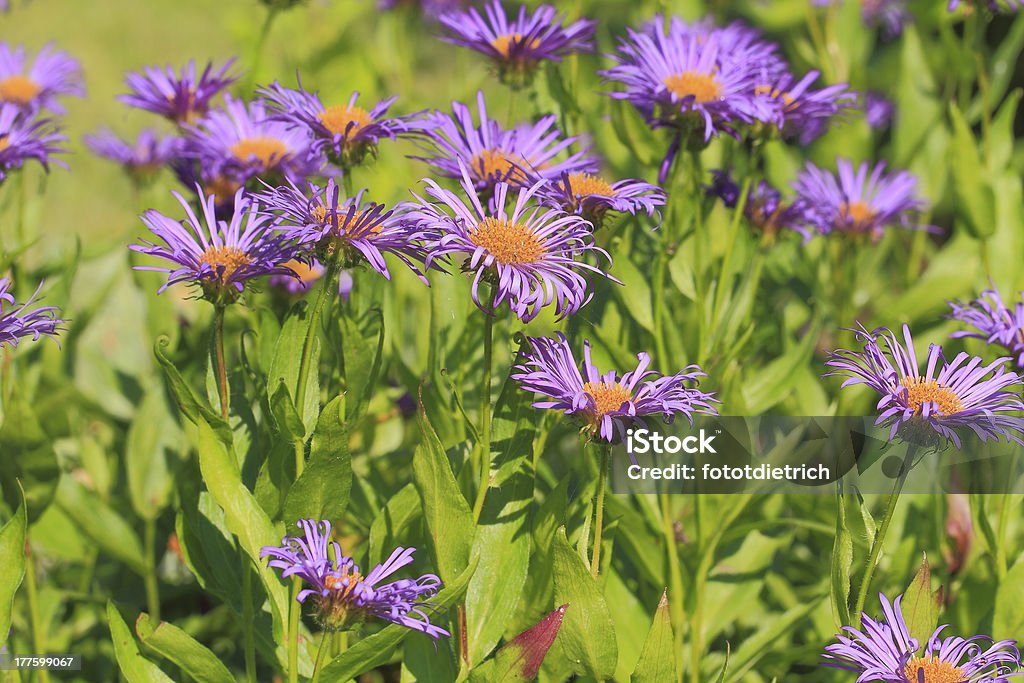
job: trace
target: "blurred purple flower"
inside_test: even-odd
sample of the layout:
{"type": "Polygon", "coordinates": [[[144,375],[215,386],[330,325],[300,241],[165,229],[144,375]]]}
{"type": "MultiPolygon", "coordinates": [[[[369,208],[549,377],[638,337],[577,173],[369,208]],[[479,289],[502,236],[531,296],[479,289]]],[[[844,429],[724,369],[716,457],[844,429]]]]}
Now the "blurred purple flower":
{"type": "Polygon", "coordinates": [[[229,74],[228,71],[235,61],[231,59],[215,70],[213,62],[208,62],[201,74],[197,75],[195,62],[190,60],[181,70],[179,74],[169,65],[162,69],[157,67],[145,67],[141,73],[129,73],[126,77],[126,83],[132,92],[118,97],[123,103],[155,113],[179,124],[192,123],[209,110],[212,99],[238,78],[238,74],[229,74]]]}
{"type": "Polygon", "coordinates": [[[7,43],[0,42],[0,103],[15,105],[33,114],[45,108],[56,113],[65,113],[58,100],[59,96],[85,96],[80,64],[65,52],[55,49],[49,45],[44,46],[29,64],[29,56],[23,46],[10,47],[7,43]]]}
{"type": "Polygon", "coordinates": [[[46,306],[31,308],[37,303],[42,284],[41,282],[34,293],[24,304],[18,304],[10,290],[12,282],[9,278],[0,278],[0,349],[5,343],[12,347],[17,347],[19,339],[31,336],[36,341],[42,336],[56,336],[63,321],[55,316],[59,311],[56,307],[46,306]]]}
{"type": "Polygon", "coordinates": [[[972,337],[985,340],[988,344],[999,345],[1012,355],[1018,368],[1024,368],[1024,293],[1021,293],[1022,300],[1016,302],[1012,310],[1005,305],[998,291],[994,288],[983,292],[979,298],[965,305],[950,302],[952,312],[949,317],[974,327],[976,331],[958,331],[951,334],[952,338],[972,337]]]}
{"type": "Polygon", "coordinates": [[[67,140],[58,130],[50,119],[30,115],[24,109],[12,104],[0,104],[0,184],[4,181],[10,171],[21,167],[26,160],[35,160],[48,170],[51,154],[60,153],[66,151],[58,144],[67,140]]]}
{"type": "MultiPolygon", "coordinates": [[[[801,207],[783,200],[781,193],[766,181],[761,180],[749,190],[743,209],[744,215],[754,229],[770,237],[777,235],[783,229],[792,230],[801,234],[805,241],[811,236],[806,227],[807,219],[801,207]]],[[[725,170],[712,170],[713,183],[705,188],[709,195],[720,198],[727,208],[735,208],[738,204],[741,188],[725,170]]]]}
{"type": "Polygon", "coordinates": [[[827,130],[831,120],[854,105],[857,96],[848,90],[845,84],[832,85],[816,91],[810,87],[820,74],[817,70],[810,72],[798,81],[787,71],[770,84],[760,85],[755,90],[770,97],[772,104],[772,114],[764,121],[778,129],[784,138],[797,140],[800,145],[808,145],[827,130]]]}
{"type": "MultiPolygon", "coordinates": [[[[991,12],[997,12],[1002,11],[1011,12],[1015,12],[1024,6],[1024,0],[988,0],[985,4],[991,12]]],[[[948,12],[954,12],[960,5],[962,0],[950,0],[947,7],[948,12]]],[[[968,10],[972,9],[981,4],[978,0],[963,0],[964,4],[969,6],[968,10]]]]}
{"type": "Polygon", "coordinates": [[[124,141],[108,129],[102,129],[97,134],[84,136],[83,141],[95,154],[119,164],[135,180],[146,183],[164,166],[179,157],[181,150],[182,140],[175,136],[158,136],[153,130],[147,129],[141,132],[134,143],[124,141]]]}
{"type": "Polygon", "coordinates": [[[557,339],[529,337],[531,349],[520,364],[516,365],[511,376],[525,391],[534,392],[550,399],[534,402],[533,407],[562,410],[565,414],[582,419],[590,436],[609,442],[624,436],[627,427],[650,415],[662,415],[667,424],[679,413],[691,421],[694,413],[717,415],[715,395],[702,392],[689,386],[705,375],[698,366],[692,365],[671,376],[663,376],[650,369],[651,358],[645,353],[638,354],[638,368],[619,377],[614,370],[602,374],[592,362],[589,342],[584,340],[584,359],[581,371],[565,336],[558,332],[557,339]]]}
{"type": "Polygon", "coordinates": [[[890,125],[895,109],[893,102],[878,93],[868,92],[863,95],[862,102],[866,120],[870,127],[876,130],[881,130],[886,128],[890,125]]]}
{"type": "Polygon", "coordinates": [[[281,570],[282,580],[294,576],[302,579],[308,587],[298,593],[298,602],[304,602],[312,596],[320,623],[328,630],[349,630],[367,617],[373,617],[424,633],[435,639],[451,635],[448,631],[431,623],[430,618],[436,607],[428,601],[441,589],[441,580],[434,574],[425,574],[415,579],[399,579],[385,584],[383,580],[413,562],[414,548],[397,547],[386,560],[364,576],[353,558],[343,555],[339,545],[331,539],[330,522],[305,519],[297,522],[303,536],[284,536],[281,546],[267,546],[261,549],[261,558],[269,558],[268,566],[281,570]]]}

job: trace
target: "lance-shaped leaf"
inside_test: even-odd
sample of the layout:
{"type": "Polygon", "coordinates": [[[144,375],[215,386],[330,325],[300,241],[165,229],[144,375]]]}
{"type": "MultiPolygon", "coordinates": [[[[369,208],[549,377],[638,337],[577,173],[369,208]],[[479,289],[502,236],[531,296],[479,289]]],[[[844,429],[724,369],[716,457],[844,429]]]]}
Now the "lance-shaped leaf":
{"type": "Polygon", "coordinates": [[[211,425],[215,431],[225,439],[231,432],[228,426],[217,413],[213,412],[205,403],[201,402],[197,395],[184,379],[177,368],[164,353],[164,349],[169,345],[169,338],[161,335],[154,344],[154,354],[163,371],[169,388],[183,416],[194,424],[204,421],[211,425]]]}
{"type": "Polygon", "coordinates": [[[930,566],[925,554],[921,565],[910,585],[903,596],[901,604],[902,611],[910,636],[916,640],[919,645],[918,652],[922,652],[926,646],[929,638],[934,632],[938,625],[940,605],[936,598],[938,594],[932,591],[930,566]]]}
{"type": "Polygon", "coordinates": [[[304,302],[300,302],[289,315],[283,326],[275,347],[267,379],[268,398],[273,401],[274,395],[282,381],[292,398],[292,404],[307,433],[313,430],[319,411],[320,400],[319,377],[320,342],[318,337],[314,336],[310,364],[310,370],[307,377],[303,405],[297,405],[296,394],[303,347],[311,321],[309,313],[304,302]]]}
{"type": "Polygon", "coordinates": [[[128,683],[172,683],[171,679],[155,664],[140,654],[138,644],[118,610],[112,601],[107,601],[107,616],[113,644],[115,657],[121,674],[128,683]]]}
{"type": "Polygon", "coordinates": [[[471,679],[473,683],[486,681],[490,683],[526,683],[536,678],[541,666],[561,627],[569,604],[564,604],[546,615],[540,622],[517,636],[498,651],[494,658],[473,672],[471,679]]]}
{"type": "Polygon", "coordinates": [[[6,642],[10,631],[12,608],[15,595],[24,577],[26,564],[25,559],[25,548],[27,529],[27,514],[26,505],[23,501],[18,507],[14,516],[0,530],[0,555],[4,560],[0,565],[0,645],[6,642]]]}
{"type": "Polygon", "coordinates": [[[633,683],[656,683],[660,681],[675,681],[677,678],[675,649],[673,643],[673,634],[667,591],[664,591],[655,613],[653,621],[644,644],[636,667],[631,677],[633,683]]]}
{"type": "Polygon", "coordinates": [[[143,644],[152,651],[176,665],[193,680],[199,683],[235,683],[235,678],[216,655],[181,629],[167,622],[153,623],[148,614],[142,612],[136,622],[136,631],[143,644]]]}

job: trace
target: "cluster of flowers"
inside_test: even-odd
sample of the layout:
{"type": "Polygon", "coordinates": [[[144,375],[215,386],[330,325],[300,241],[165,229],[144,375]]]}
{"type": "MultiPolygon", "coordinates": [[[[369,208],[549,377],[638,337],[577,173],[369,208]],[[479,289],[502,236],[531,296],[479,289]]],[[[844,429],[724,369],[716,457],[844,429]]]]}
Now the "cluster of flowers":
{"type": "MultiPolygon", "coordinates": [[[[873,0],[860,3],[863,23],[870,27],[880,27],[886,37],[891,38],[898,36],[906,25],[914,19],[906,0],[873,0]]],[[[947,12],[955,12],[963,6],[965,12],[975,11],[983,4],[990,12],[1015,12],[1024,5],[1020,0],[987,0],[983,3],[976,0],[948,0],[947,12]]],[[[812,4],[818,7],[827,7],[841,4],[842,0],[811,0],[812,4]]]]}

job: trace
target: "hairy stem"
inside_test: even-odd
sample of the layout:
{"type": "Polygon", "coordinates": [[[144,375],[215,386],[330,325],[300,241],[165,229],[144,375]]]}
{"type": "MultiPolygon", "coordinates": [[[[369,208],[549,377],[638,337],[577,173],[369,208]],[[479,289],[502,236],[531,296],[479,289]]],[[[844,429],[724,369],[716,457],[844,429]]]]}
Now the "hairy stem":
{"type": "Polygon", "coordinates": [[[601,448],[600,467],[595,500],[595,532],[591,566],[592,578],[597,579],[600,571],[600,561],[602,542],[605,492],[607,485],[607,473],[610,466],[611,444],[602,444],[601,448]]]}
{"type": "MultiPolygon", "coordinates": [[[[483,374],[481,390],[480,421],[480,480],[474,507],[474,519],[479,522],[490,481],[491,459],[491,386],[492,375],[494,310],[485,314],[483,360],[483,374]]],[[[489,300],[493,306],[493,289],[489,289],[489,300]]]]}

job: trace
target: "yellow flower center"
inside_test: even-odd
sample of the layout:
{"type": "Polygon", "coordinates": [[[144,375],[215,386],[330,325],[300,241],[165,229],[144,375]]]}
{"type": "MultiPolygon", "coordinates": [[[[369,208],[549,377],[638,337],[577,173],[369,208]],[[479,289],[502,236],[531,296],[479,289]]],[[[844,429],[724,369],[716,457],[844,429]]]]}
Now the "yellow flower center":
{"type": "Polygon", "coordinates": [[[4,135],[0,137],[0,152],[1,152],[9,147],[9,143],[8,136],[4,135]]]}
{"type": "Polygon", "coordinates": [[[948,662],[942,661],[933,655],[929,657],[912,659],[905,665],[904,672],[905,677],[913,683],[940,683],[961,683],[966,680],[966,674],[959,668],[948,662]],[[921,675],[923,672],[923,680],[921,675]]]}
{"type": "MultiPolygon", "coordinates": [[[[523,37],[521,33],[504,34],[497,37],[490,43],[505,59],[509,56],[510,50],[513,44],[517,44],[523,42],[523,37]]],[[[530,41],[529,46],[532,50],[540,44],[540,38],[535,38],[530,41]]]]}
{"type": "Polygon", "coordinates": [[[255,158],[266,169],[271,168],[283,160],[288,155],[288,148],[286,144],[277,138],[266,136],[259,136],[243,139],[231,146],[230,151],[239,161],[248,161],[255,158]]]}
{"type": "MultiPolygon", "coordinates": [[[[348,217],[348,209],[339,209],[336,215],[336,221],[340,230],[344,230],[346,237],[357,237],[378,234],[381,232],[384,224],[382,222],[372,225],[372,227],[360,226],[360,222],[363,218],[363,212],[359,211],[354,211],[350,220],[348,217]]],[[[328,222],[328,212],[325,206],[317,206],[312,209],[312,215],[316,221],[327,226],[328,222]]]]}
{"type": "Polygon", "coordinates": [[[41,86],[34,81],[24,76],[18,75],[14,75],[0,81],[0,101],[15,103],[21,105],[28,105],[38,95],[41,90],[41,86]]]}
{"type": "Polygon", "coordinates": [[[335,105],[327,108],[317,116],[319,120],[331,133],[338,135],[345,135],[351,123],[353,127],[351,131],[354,135],[360,128],[372,123],[372,118],[369,112],[359,107],[352,107],[341,105],[335,105]]]}
{"type": "Polygon", "coordinates": [[[569,174],[569,189],[572,194],[585,196],[594,195],[598,195],[611,197],[615,196],[616,192],[611,185],[598,176],[586,173],[569,174]]]}
{"type": "Polygon", "coordinates": [[[603,381],[595,384],[590,382],[584,384],[584,391],[594,400],[595,406],[594,423],[598,422],[605,415],[619,410],[623,404],[632,399],[632,393],[627,389],[617,382],[611,383],[603,381]]]}
{"type": "Polygon", "coordinates": [[[229,281],[236,271],[243,266],[252,263],[252,259],[247,254],[237,247],[223,246],[211,246],[204,253],[199,261],[211,267],[220,284],[224,284],[229,281]]]}
{"type": "Polygon", "coordinates": [[[781,91],[769,85],[763,85],[755,87],[755,94],[760,95],[767,95],[773,99],[781,99],[787,110],[794,104],[794,99],[789,92],[781,92],[781,91]]]}
{"type": "Polygon", "coordinates": [[[291,269],[298,277],[301,282],[307,286],[318,280],[322,274],[322,270],[318,267],[309,265],[301,261],[293,259],[286,262],[284,266],[291,269]]]}
{"type": "Polygon", "coordinates": [[[921,414],[923,403],[935,403],[942,414],[948,416],[964,411],[964,406],[961,400],[952,389],[944,387],[934,380],[904,377],[899,384],[907,390],[907,404],[914,410],[915,414],[921,414]]]}
{"type": "Polygon", "coordinates": [[[226,177],[221,176],[214,178],[206,184],[205,188],[208,193],[213,194],[218,205],[224,204],[232,200],[240,185],[236,182],[226,177]]]}
{"type": "Polygon", "coordinates": [[[505,178],[513,168],[513,164],[505,154],[506,153],[496,150],[485,150],[474,157],[472,164],[473,170],[479,171],[483,177],[487,177],[495,175],[505,178]]]}
{"type": "Polygon", "coordinates": [[[677,97],[681,99],[693,96],[695,103],[704,103],[720,99],[721,89],[713,73],[703,73],[692,70],[670,75],[663,80],[664,85],[677,97]]]}
{"type": "Polygon", "coordinates": [[[350,596],[356,585],[364,580],[364,577],[358,572],[351,571],[353,565],[348,565],[343,569],[341,577],[327,576],[324,580],[324,585],[329,589],[336,592],[333,597],[343,599],[350,596]],[[343,582],[348,579],[347,585],[343,582]]]}
{"type": "Polygon", "coordinates": [[[864,201],[858,200],[853,202],[844,202],[840,207],[840,214],[844,220],[850,223],[854,231],[865,231],[871,227],[875,219],[876,214],[872,208],[864,201]]]}
{"type": "Polygon", "coordinates": [[[506,265],[524,265],[539,262],[548,251],[539,238],[527,227],[509,220],[489,217],[482,220],[469,234],[470,240],[476,245],[483,248],[499,262],[506,265]]]}

